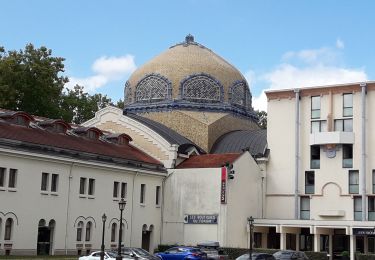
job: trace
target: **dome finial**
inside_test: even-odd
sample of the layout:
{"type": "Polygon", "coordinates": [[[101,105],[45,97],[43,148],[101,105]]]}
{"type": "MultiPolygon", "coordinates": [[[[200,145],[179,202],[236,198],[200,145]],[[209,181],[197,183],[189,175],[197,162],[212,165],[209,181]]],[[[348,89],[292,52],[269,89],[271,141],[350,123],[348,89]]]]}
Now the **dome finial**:
{"type": "Polygon", "coordinates": [[[191,43],[194,42],[194,36],[190,34],[188,34],[185,38],[185,42],[187,43],[191,43]]]}

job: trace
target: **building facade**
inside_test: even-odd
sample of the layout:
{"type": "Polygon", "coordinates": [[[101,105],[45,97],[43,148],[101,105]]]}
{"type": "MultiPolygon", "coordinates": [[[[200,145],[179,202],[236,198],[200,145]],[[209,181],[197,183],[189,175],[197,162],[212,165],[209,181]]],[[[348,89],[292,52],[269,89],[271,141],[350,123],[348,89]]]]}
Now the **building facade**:
{"type": "Polygon", "coordinates": [[[100,248],[103,224],[101,215],[106,214],[107,218],[104,228],[106,236],[105,245],[107,249],[117,247],[120,215],[118,203],[122,197],[127,201],[123,216],[123,245],[142,247],[151,251],[160,242],[161,222],[162,186],[166,171],[159,162],[128,144],[130,137],[126,135],[114,136],[102,134],[100,130],[93,128],[84,128],[66,129],[69,125],[60,120],[51,122],[33,117],[21,112],[1,112],[0,117],[0,254],[25,255],[64,254],[81,255],[100,248]]]}
{"type": "Polygon", "coordinates": [[[266,210],[265,219],[259,220],[257,226],[258,230],[268,237],[267,245],[271,247],[279,245],[283,248],[316,251],[328,251],[332,257],[344,251],[350,251],[352,260],[356,251],[365,252],[375,252],[374,229],[374,163],[371,156],[373,147],[373,136],[372,132],[375,122],[372,116],[375,84],[371,82],[364,83],[273,91],[267,91],[268,105],[268,119],[267,140],[270,151],[270,159],[267,165],[267,175],[266,210]]]}

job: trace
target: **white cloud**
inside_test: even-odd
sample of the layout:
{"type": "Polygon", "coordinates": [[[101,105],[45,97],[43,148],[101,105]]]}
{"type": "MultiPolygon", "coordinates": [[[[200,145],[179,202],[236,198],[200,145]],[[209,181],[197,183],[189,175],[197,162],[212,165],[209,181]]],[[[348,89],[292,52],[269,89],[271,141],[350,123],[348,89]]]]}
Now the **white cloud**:
{"type": "MultiPolygon", "coordinates": [[[[262,75],[257,76],[257,81],[260,81],[267,86],[265,90],[280,89],[288,89],[337,84],[367,81],[367,75],[364,68],[348,68],[339,64],[342,54],[338,49],[342,50],[344,48],[344,44],[339,38],[336,43],[337,49],[334,49],[325,47],[317,49],[302,50],[297,52],[293,51],[285,53],[282,57],[283,63],[279,64],[271,71],[262,75]]],[[[267,102],[266,97],[263,90],[259,96],[253,98],[253,103],[254,109],[266,110],[267,102]]]]}
{"type": "Polygon", "coordinates": [[[91,76],[83,78],[73,77],[69,78],[69,82],[67,85],[68,88],[73,88],[77,84],[84,86],[85,91],[93,92],[99,88],[104,86],[111,81],[124,79],[128,75],[134,71],[136,67],[134,60],[134,56],[130,55],[126,55],[124,56],[116,57],[112,57],[102,56],[93,62],[92,69],[95,74],[91,76]]]}
{"type": "Polygon", "coordinates": [[[336,47],[339,49],[344,49],[345,46],[343,41],[342,40],[338,38],[336,41],[336,47]]]}

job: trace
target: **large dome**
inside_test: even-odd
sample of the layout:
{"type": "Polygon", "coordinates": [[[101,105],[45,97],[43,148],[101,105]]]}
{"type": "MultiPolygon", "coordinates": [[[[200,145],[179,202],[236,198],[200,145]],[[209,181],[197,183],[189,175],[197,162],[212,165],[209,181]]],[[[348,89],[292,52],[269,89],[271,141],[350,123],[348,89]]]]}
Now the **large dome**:
{"type": "Polygon", "coordinates": [[[246,80],[240,72],[233,66],[211,50],[200,44],[194,41],[194,36],[188,35],[183,43],[174,45],[136,70],[125,84],[124,96],[125,102],[125,112],[143,112],[168,109],[179,109],[221,111],[229,111],[248,116],[253,116],[253,111],[251,101],[251,94],[246,80]]]}

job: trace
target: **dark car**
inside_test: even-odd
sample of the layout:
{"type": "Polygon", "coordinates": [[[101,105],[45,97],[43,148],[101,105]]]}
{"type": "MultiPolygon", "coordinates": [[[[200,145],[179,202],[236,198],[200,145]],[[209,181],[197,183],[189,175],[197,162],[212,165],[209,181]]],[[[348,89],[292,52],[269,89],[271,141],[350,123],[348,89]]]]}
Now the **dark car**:
{"type": "MultiPolygon", "coordinates": [[[[275,260],[275,257],[273,255],[266,253],[252,253],[252,260],[275,260]]],[[[249,254],[245,254],[236,258],[236,260],[245,260],[249,259],[249,254]]]]}
{"type": "Polygon", "coordinates": [[[308,258],[305,253],[300,251],[286,250],[282,250],[273,254],[276,260],[290,260],[288,259],[295,260],[308,260],[308,258]]]}
{"type": "Polygon", "coordinates": [[[203,252],[198,248],[190,247],[178,246],[180,247],[174,247],[169,249],[164,252],[162,252],[155,254],[158,257],[163,260],[207,260],[207,254],[203,252]]]}
{"type": "Polygon", "coordinates": [[[197,246],[201,251],[207,254],[207,259],[210,260],[226,260],[229,258],[227,254],[220,248],[219,242],[215,241],[203,241],[205,242],[198,243],[197,246]]]}

